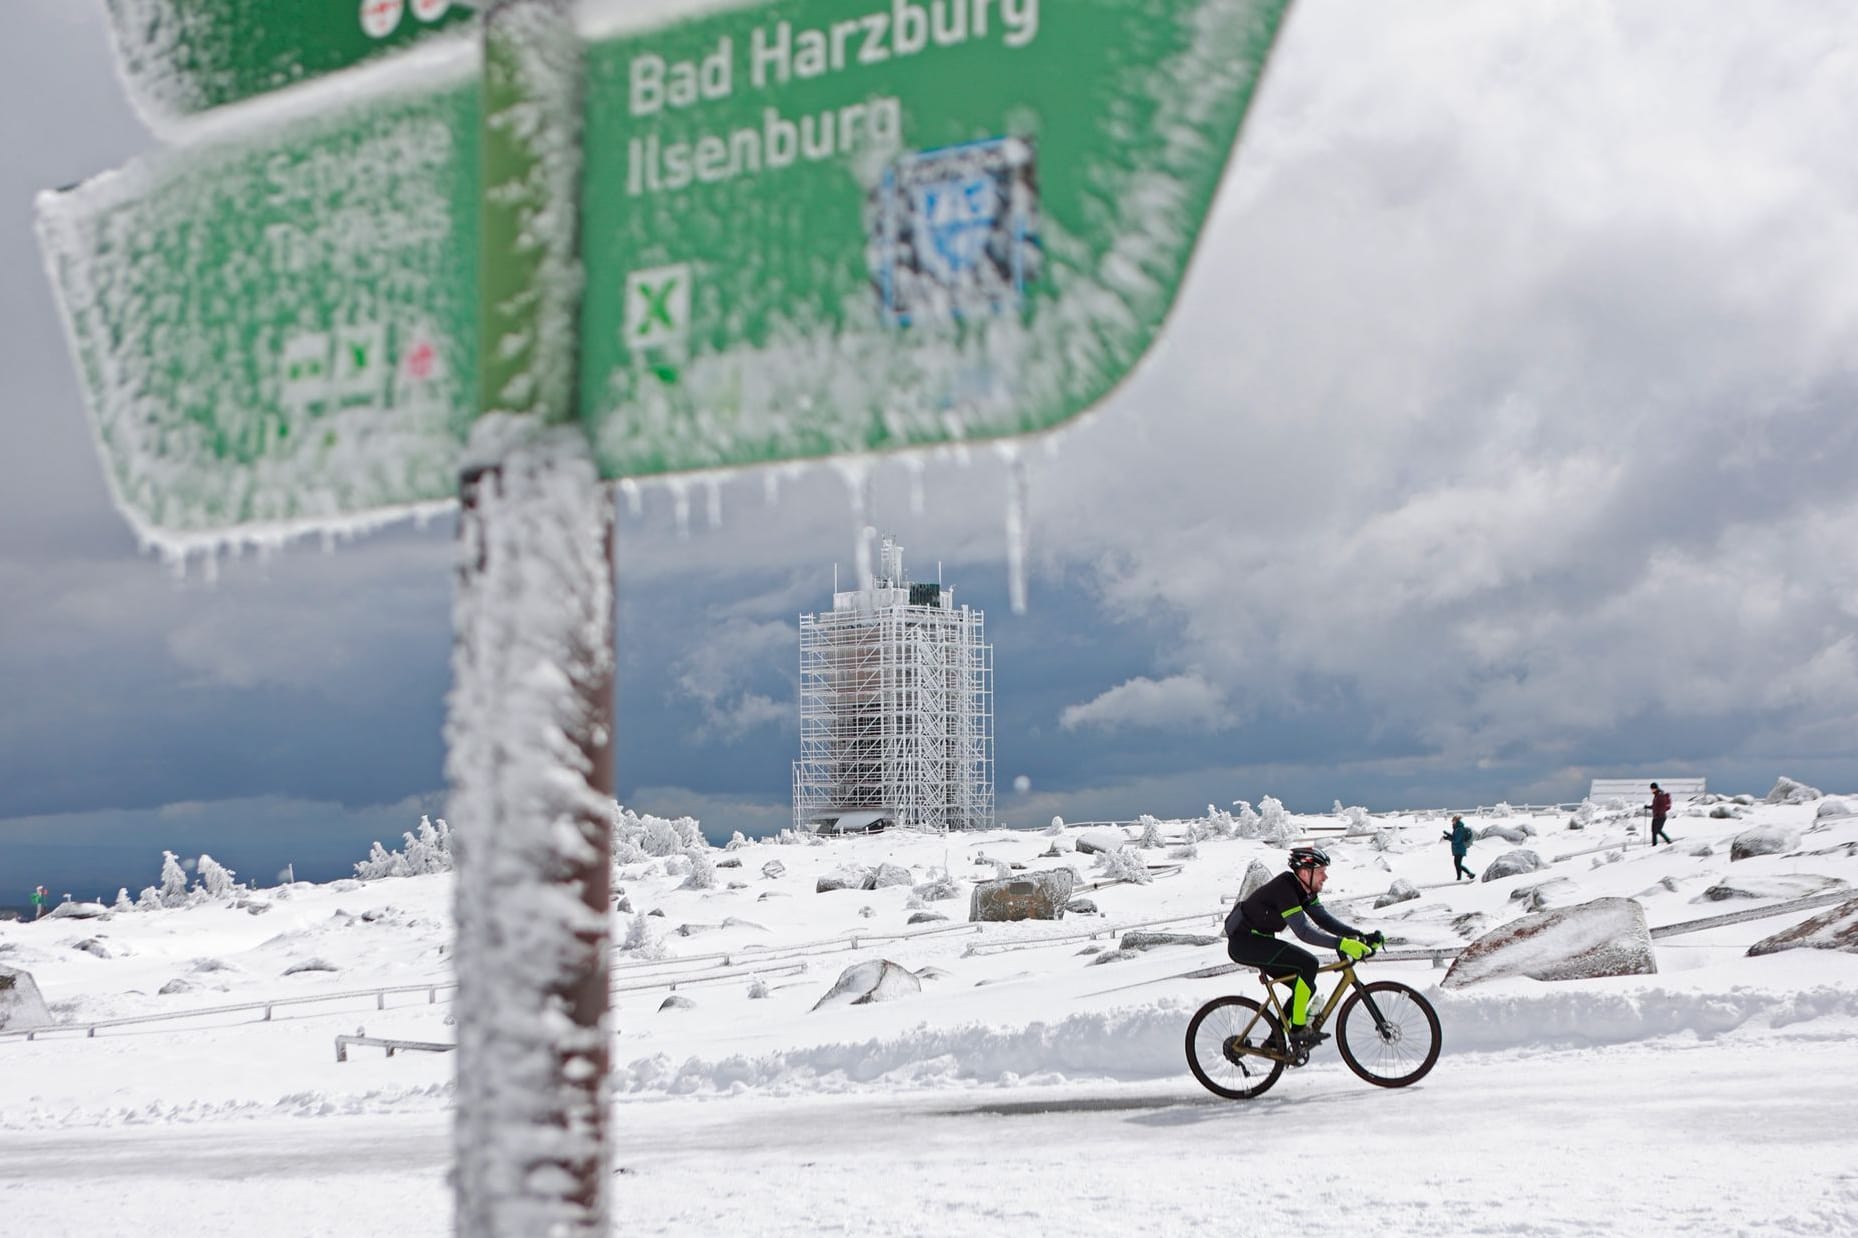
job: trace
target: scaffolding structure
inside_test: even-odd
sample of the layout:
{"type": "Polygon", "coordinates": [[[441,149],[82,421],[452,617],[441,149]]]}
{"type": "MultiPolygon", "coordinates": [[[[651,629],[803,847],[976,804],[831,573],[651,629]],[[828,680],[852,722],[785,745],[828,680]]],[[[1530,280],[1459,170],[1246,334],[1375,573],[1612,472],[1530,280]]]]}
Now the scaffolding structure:
{"type": "Polygon", "coordinates": [[[835,592],[832,612],[800,616],[800,757],[792,766],[795,828],[846,832],[891,826],[930,831],[990,828],[994,823],[992,700],[992,648],[985,643],[983,612],[954,604],[953,590],[936,583],[912,583],[903,575],[902,548],[889,536],[883,538],[877,575],[857,591],[835,592]]]}

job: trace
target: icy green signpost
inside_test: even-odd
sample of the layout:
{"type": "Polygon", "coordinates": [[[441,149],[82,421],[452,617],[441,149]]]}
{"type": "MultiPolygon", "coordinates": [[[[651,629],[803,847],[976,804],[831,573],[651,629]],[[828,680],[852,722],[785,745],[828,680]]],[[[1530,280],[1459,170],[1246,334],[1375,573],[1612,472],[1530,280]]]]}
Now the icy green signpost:
{"type": "Polygon", "coordinates": [[[720,7],[641,31],[632,0],[497,0],[472,31],[462,5],[437,0],[106,0],[133,93],[179,141],[127,170],[41,200],[40,227],[113,493],[138,530],[170,545],[362,520],[423,503],[462,500],[448,771],[459,856],[458,1232],[604,1234],[612,638],[611,502],[602,480],[1024,434],[1057,425],[1098,403],[1142,357],[1171,305],[1289,0],[787,0],[720,7]],[[243,114],[192,132],[188,115],[241,100],[243,114]],[[283,109],[257,95],[327,74],[283,109]]]}

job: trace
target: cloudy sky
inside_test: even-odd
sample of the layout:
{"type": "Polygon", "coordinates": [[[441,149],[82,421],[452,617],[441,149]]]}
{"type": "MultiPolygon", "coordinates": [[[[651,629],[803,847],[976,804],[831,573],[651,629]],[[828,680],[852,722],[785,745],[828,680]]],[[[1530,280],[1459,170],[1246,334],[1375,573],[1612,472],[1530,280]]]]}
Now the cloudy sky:
{"type": "MultiPolygon", "coordinates": [[[[1595,776],[1695,772],[1719,789],[1763,791],[1782,773],[1833,789],[1858,788],[1858,429],[1858,102],[1858,10],[1841,0],[1700,9],[1684,0],[1299,1],[1167,333],[1133,380],[1091,418],[1020,450],[1030,481],[1028,607],[1008,607],[1008,464],[996,449],[733,477],[680,528],[672,488],[651,484],[619,518],[620,798],[643,810],[700,816],[712,834],[777,827],[788,817],[799,612],[828,606],[835,562],[850,579],[861,485],[919,579],[941,575],[986,614],[997,666],[997,782],[1007,823],[1185,813],[1270,794],[1303,809],[1569,801],[1595,776]]],[[[174,570],[141,550],[110,504],[31,230],[32,195],[120,164],[155,144],[125,104],[94,0],[8,0],[0,20],[0,905],[42,881],[86,895],[154,881],[162,849],[211,853],[248,876],[331,875],[442,805],[442,726],[450,641],[451,520],[174,570]]]]}

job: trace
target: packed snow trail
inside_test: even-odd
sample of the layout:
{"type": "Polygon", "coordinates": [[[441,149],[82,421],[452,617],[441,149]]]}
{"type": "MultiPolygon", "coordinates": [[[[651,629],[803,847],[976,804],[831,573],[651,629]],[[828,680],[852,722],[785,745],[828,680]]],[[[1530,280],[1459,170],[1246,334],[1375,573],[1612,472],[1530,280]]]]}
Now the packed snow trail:
{"type": "MultiPolygon", "coordinates": [[[[1685,1035],[1582,1052],[1529,1051],[1450,1057],[1421,1085],[1397,1092],[1371,1088],[1342,1069],[1331,1048],[1255,1102],[1220,1102],[1187,1078],[1160,1083],[993,1087],[834,1097],[621,1101],[616,1107],[615,1234],[992,1234],[1020,1222],[1067,1234],[1127,1234],[1135,1201],[1150,1233],[1239,1232],[1287,1214],[1320,1218],[1323,1232],[1393,1235],[1842,1234],[1858,1231],[1858,1179],[1842,1123],[1858,1106],[1848,1038],[1826,1038],[1823,1025],[1812,1034],[1744,1033],[1705,1041],[1685,1035]],[[1268,1174],[1241,1152],[1268,1153],[1268,1174]]],[[[213,1122],[194,1127],[0,1134],[0,1204],[11,1217],[82,1218],[86,1230],[132,1232],[156,1216],[187,1217],[190,1230],[350,1238],[449,1235],[449,1130],[444,1113],[213,1122]]]]}

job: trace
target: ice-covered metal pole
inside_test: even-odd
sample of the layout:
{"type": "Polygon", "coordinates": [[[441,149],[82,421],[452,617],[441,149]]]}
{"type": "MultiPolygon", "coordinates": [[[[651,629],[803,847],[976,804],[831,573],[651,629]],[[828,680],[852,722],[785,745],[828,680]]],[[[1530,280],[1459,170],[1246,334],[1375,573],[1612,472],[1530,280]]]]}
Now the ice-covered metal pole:
{"type": "Polygon", "coordinates": [[[484,17],[481,263],[481,411],[472,431],[463,480],[447,766],[457,863],[457,1109],[455,1135],[456,1232],[467,1238],[606,1237],[609,912],[613,678],[612,504],[573,412],[579,282],[577,207],[580,157],[580,53],[566,0],[497,0],[484,17]]]}

